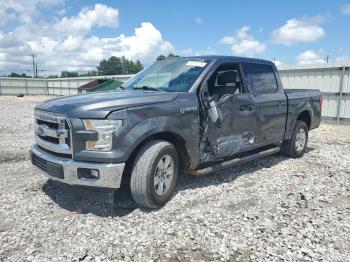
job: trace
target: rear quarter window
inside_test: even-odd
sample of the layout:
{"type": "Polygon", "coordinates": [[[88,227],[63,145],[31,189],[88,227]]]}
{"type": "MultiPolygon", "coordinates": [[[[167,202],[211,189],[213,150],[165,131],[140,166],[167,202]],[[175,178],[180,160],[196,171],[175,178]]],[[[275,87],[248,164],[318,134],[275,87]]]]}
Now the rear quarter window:
{"type": "Polygon", "coordinates": [[[276,79],[273,68],[269,65],[261,64],[243,63],[242,65],[244,72],[245,75],[248,79],[251,87],[254,93],[259,94],[264,94],[273,93],[278,91],[278,87],[276,79]]]}

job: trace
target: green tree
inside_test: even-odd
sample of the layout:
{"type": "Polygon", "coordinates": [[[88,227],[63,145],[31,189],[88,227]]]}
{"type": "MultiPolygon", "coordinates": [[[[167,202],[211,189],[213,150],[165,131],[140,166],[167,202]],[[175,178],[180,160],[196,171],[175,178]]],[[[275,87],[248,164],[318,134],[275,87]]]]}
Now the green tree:
{"type": "Polygon", "coordinates": [[[167,57],[163,55],[159,55],[156,59],[156,62],[161,61],[167,59],[167,57]]]}
{"type": "Polygon", "coordinates": [[[133,74],[134,73],[136,73],[144,69],[144,67],[140,60],[137,60],[136,63],[134,70],[133,74]]]}
{"type": "Polygon", "coordinates": [[[6,76],[11,77],[26,78],[30,78],[30,76],[28,76],[24,73],[20,74],[12,72],[8,75],[6,76]]]}
{"type": "Polygon", "coordinates": [[[59,78],[59,75],[48,75],[47,78],[59,78]]]}
{"type": "Polygon", "coordinates": [[[170,58],[177,58],[181,56],[177,55],[171,53],[168,55],[168,58],[172,59],[170,58]]]}
{"type": "Polygon", "coordinates": [[[113,56],[108,59],[103,59],[97,67],[98,73],[98,75],[115,75],[122,74],[122,63],[121,58],[120,58],[113,56]]]}
{"type": "Polygon", "coordinates": [[[156,62],[168,59],[171,59],[180,57],[179,55],[175,55],[175,54],[170,53],[166,56],[164,55],[160,55],[156,58],[156,62]]]}
{"type": "Polygon", "coordinates": [[[143,66],[142,64],[138,59],[135,64],[135,62],[131,60],[129,60],[124,57],[119,58],[114,56],[113,56],[108,59],[103,59],[100,63],[98,67],[97,65],[98,75],[109,75],[130,74],[134,74],[142,70],[143,66]]]}
{"type": "Polygon", "coordinates": [[[99,73],[95,70],[90,70],[92,71],[88,71],[85,73],[80,74],[80,76],[84,77],[91,76],[97,76],[98,74],[99,73]]]}
{"type": "Polygon", "coordinates": [[[130,70],[131,72],[132,63],[134,62],[130,61],[123,56],[121,58],[122,72],[120,73],[125,74],[129,74],[130,70]]]}
{"type": "Polygon", "coordinates": [[[68,71],[62,71],[60,77],[63,78],[78,77],[79,77],[79,73],[78,72],[68,71]]]}

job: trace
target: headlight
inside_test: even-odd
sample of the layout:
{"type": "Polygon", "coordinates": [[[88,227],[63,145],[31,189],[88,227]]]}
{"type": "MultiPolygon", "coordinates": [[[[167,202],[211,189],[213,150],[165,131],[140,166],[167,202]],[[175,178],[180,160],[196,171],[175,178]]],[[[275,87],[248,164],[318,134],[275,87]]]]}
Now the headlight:
{"type": "Polygon", "coordinates": [[[104,120],[100,120],[87,119],[83,120],[86,130],[93,130],[97,132],[98,134],[98,139],[95,141],[86,141],[86,150],[97,151],[111,151],[112,147],[112,143],[113,133],[120,129],[122,125],[122,120],[110,120],[108,119],[104,120]]]}

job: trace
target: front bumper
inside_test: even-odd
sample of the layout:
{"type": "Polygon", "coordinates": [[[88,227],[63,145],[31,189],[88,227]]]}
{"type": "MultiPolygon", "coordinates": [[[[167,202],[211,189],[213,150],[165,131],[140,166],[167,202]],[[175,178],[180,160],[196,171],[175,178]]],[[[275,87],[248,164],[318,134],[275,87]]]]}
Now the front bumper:
{"type": "Polygon", "coordinates": [[[111,188],[115,189],[120,188],[122,176],[125,165],[125,163],[109,164],[111,163],[97,163],[80,161],[59,157],[51,154],[41,149],[37,145],[33,145],[30,151],[31,159],[32,163],[48,178],[72,185],[78,185],[96,187],[111,188]],[[87,178],[80,174],[82,174],[90,170],[98,171],[98,178],[87,178]]]}

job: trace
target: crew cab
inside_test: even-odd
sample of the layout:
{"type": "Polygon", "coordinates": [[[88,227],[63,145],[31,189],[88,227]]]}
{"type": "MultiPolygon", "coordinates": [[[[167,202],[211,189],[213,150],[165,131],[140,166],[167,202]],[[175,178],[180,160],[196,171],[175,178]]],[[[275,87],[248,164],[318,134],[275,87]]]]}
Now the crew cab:
{"type": "Polygon", "coordinates": [[[149,208],[158,208],[166,203],[174,190],[179,174],[201,175],[211,173],[232,165],[281,152],[293,158],[302,157],[307,146],[309,130],[316,128],[320,125],[321,117],[322,98],[318,90],[284,90],[277,69],[273,63],[265,60],[225,56],[200,56],[165,60],[154,64],[132,77],[117,90],[110,92],[61,97],[46,101],[36,106],[34,114],[36,143],[31,147],[31,160],[48,178],[72,185],[111,190],[120,188],[122,182],[129,183],[133,198],[139,205],[149,208]]]}

